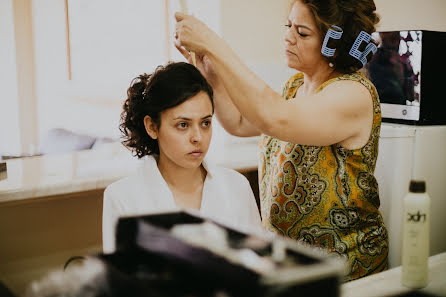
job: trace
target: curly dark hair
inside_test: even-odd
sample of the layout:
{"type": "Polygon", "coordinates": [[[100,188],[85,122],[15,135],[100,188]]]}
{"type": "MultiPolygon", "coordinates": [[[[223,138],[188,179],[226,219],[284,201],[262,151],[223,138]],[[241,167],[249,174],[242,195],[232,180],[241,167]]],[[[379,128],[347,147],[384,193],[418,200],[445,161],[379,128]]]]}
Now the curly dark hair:
{"type": "MultiPolygon", "coordinates": [[[[334,57],[325,57],[326,61],[333,64],[336,70],[342,73],[352,73],[364,67],[361,62],[349,54],[349,52],[354,42],[361,31],[364,31],[370,34],[376,31],[376,24],[379,22],[380,18],[376,12],[376,7],[373,0],[300,0],[309,8],[313,15],[321,33],[322,42],[329,28],[333,25],[343,28],[342,38],[338,40],[330,39],[329,48],[337,48],[334,57]]],[[[372,51],[367,57],[367,61],[371,61],[372,51]]],[[[366,45],[363,43],[359,49],[363,51],[366,45]]],[[[371,42],[377,43],[372,39],[371,42]]]]}
{"type": "Polygon", "coordinates": [[[159,154],[159,150],[158,141],[150,137],[147,133],[144,124],[144,118],[146,115],[150,116],[157,127],[159,128],[161,124],[160,116],[161,112],[179,105],[202,91],[208,94],[214,111],[213,91],[211,86],[197,68],[190,64],[182,62],[176,63],[170,63],[165,66],[158,66],[152,74],[143,74],[133,79],[130,86],[127,91],[127,98],[124,103],[119,128],[122,133],[123,144],[139,158],[153,154],[159,154]]]}

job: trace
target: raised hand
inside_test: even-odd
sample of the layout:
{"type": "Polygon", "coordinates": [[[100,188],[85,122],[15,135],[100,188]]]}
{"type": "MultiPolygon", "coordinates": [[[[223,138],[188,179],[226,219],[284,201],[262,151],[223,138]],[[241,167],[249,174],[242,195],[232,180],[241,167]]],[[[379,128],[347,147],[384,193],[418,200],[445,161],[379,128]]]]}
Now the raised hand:
{"type": "MultiPolygon", "coordinates": [[[[207,80],[214,88],[218,82],[218,78],[212,66],[212,64],[209,58],[205,55],[198,55],[197,53],[196,58],[196,66],[207,80]]],[[[189,51],[184,48],[184,47],[179,45],[175,42],[175,46],[179,52],[183,55],[188,62],[192,64],[192,57],[189,51]]]]}
{"type": "Polygon", "coordinates": [[[216,33],[212,31],[209,27],[198,19],[193,16],[177,12],[175,14],[176,22],[177,20],[175,31],[175,43],[185,48],[189,51],[193,51],[198,55],[204,55],[210,48],[218,37],[216,33]]]}

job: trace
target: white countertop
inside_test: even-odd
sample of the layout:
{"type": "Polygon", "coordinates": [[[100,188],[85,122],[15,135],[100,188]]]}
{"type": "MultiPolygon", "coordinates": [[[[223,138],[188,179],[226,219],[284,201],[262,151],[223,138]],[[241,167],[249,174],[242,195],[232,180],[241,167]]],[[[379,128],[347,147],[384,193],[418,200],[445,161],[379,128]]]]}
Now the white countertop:
{"type": "MultiPolygon", "coordinates": [[[[372,297],[395,296],[412,291],[401,284],[401,266],[379,273],[353,281],[341,285],[341,297],[372,297]]],[[[446,252],[429,257],[429,282],[427,286],[419,291],[436,296],[446,296],[446,252]]]]}
{"type": "MultiPolygon", "coordinates": [[[[70,153],[49,155],[7,160],[7,179],[0,181],[0,203],[56,195],[60,195],[84,191],[103,189],[115,181],[132,173],[137,168],[141,161],[131,155],[131,152],[126,149],[119,143],[113,143],[97,149],[70,153]]],[[[207,156],[210,161],[224,167],[240,170],[256,169],[258,161],[258,145],[255,139],[249,142],[229,144],[212,153],[207,156]]]]}

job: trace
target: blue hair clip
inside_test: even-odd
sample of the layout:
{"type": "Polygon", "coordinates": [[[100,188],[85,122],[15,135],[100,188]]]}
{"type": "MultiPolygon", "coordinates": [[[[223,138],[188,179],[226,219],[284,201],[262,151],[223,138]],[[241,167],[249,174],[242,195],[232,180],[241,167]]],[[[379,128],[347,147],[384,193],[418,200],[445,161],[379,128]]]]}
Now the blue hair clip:
{"type": "Polygon", "coordinates": [[[331,48],[327,47],[328,42],[330,38],[339,40],[343,34],[343,30],[339,27],[334,25],[330,26],[338,31],[336,31],[330,28],[327,32],[324,39],[322,46],[321,51],[322,54],[327,57],[333,57],[336,50],[336,49],[331,48]]]}
{"type": "Polygon", "coordinates": [[[376,45],[370,42],[372,36],[364,31],[361,31],[357,38],[356,39],[349,53],[350,55],[357,59],[365,66],[367,62],[367,56],[371,51],[376,54],[377,49],[376,45]],[[362,42],[366,42],[368,44],[363,52],[359,52],[359,48],[362,42]]]}

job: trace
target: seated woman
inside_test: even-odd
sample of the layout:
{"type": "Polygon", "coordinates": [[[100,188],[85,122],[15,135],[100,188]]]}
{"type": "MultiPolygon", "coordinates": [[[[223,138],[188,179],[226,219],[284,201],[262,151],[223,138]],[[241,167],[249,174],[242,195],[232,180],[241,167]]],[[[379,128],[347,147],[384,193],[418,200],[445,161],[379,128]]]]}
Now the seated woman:
{"type": "Polygon", "coordinates": [[[138,215],[189,208],[198,210],[202,215],[242,231],[260,231],[261,227],[259,212],[249,183],[245,177],[236,171],[213,166],[204,160],[211,140],[214,108],[212,89],[200,72],[192,65],[180,62],[158,67],[152,75],[144,74],[134,79],[127,92],[128,97],[123,106],[120,128],[124,139],[123,144],[139,158],[145,157],[143,164],[135,174],[122,179],[108,186],[104,192],[103,209],[103,252],[113,252],[115,248],[115,230],[117,221],[120,216],[138,215]]]}

